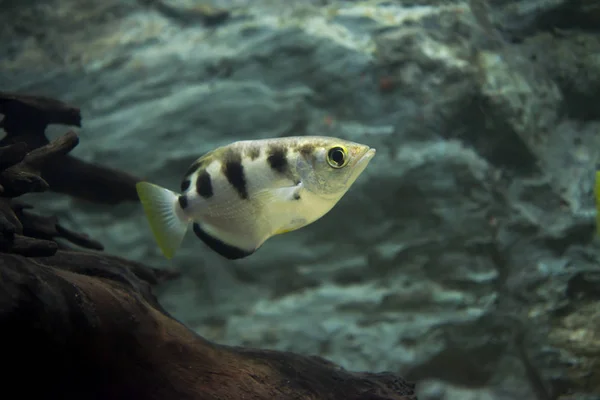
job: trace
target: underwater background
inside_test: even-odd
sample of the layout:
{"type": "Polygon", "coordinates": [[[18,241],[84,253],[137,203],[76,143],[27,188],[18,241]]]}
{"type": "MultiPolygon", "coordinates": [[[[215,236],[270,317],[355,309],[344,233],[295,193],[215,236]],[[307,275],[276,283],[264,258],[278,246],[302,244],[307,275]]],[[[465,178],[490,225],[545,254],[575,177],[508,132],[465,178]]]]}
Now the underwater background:
{"type": "Polygon", "coordinates": [[[419,399],[600,399],[600,250],[595,234],[594,173],[600,158],[600,3],[596,1],[540,0],[403,1],[215,0],[47,0],[0,0],[0,88],[6,91],[51,96],[81,108],[84,123],[73,156],[123,170],[176,191],[188,166],[203,153],[238,140],[323,134],[364,143],[377,149],[377,155],[342,200],[324,218],[298,231],[274,237],[248,259],[229,262],[189,234],[174,260],[163,259],[138,202],[108,208],[44,192],[26,199],[38,209],[57,216],[65,225],[90,235],[105,245],[105,251],[166,269],[182,270],[182,278],[159,287],[158,298],[164,307],[189,327],[213,342],[320,355],[351,370],[392,371],[418,383],[419,399]]]}

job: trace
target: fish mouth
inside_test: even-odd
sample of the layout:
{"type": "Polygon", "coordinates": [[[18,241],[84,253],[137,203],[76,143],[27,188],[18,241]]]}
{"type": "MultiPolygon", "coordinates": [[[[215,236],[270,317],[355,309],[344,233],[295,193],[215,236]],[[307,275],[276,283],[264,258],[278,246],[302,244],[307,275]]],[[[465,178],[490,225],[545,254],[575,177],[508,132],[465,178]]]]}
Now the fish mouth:
{"type": "Polygon", "coordinates": [[[368,148],[365,152],[359,159],[357,162],[357,164],[365,164],[369,162],[375,155],[376,153],[376,149],[372,148],[368,148]]]}
{"type": "Polygon", "coordinates": [[[353,170],[353,179],[356,179],[366,168],[371,159],[375,156],[376,152],[375,148],[368,148],[359,158],[354,165],[353,170]]]}
{"type": "Polygon", "coordinates": [[[374,148],[369,148],[365,154],[361,157],[361,160],[366,158],[366,159],[370,160],[371,159],[375,156],[376,152],[376,149],[374,148]]]}

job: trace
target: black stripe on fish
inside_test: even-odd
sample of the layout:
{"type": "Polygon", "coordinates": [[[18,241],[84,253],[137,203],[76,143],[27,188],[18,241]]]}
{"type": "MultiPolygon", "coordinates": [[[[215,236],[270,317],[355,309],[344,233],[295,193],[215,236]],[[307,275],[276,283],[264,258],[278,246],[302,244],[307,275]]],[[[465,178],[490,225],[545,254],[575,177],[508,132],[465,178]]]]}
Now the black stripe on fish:
{"type": "Polygon", "coordinates": [[[227,244],[213,236],[209,234],[197,223],[193,223],[193,230],[197,237],[203,241],[207,246],[217,253],[226,258],[231,260],[240,259],[248,256],[254,253],[254,250],[250,251],[246,250],[227,244]]]}
{"type": "Polygon", "coordinates": [[[271,146],[269,149],[269,154],[267,160],[271,168],[281,174],[285,174],[288,170],[289,167],[288,162],[286,155],[287,151],[287,148],[283,146],[271,146]]]}
{"type": "Polygon", "coordinates": [[[192,174],[201,168],[205,161],[203,157],[201,157],[193,162],[188,169],[184,175],[186,177],[192,174]]]}
{"type": "Polygon", "coordinates": [[[247,156],[252,160],[253,160],[257,159],[260,155],[260,147],[258,146],[252,146],[247,149],[247,156]]]}
{"type": "Polygon", "coordinates": [[[225,155],[222,167],[222,171],[228,181],[234,188],[242,199],[247,199],[248,197],[247,187],[244,170],[241,157],[239,153],[232,151],[230,151],[225,155]]]}
{"type": "Polygon", "coordinates": [[[213,196],[213,190],[211,176],[206,170],[202,170],[196,179],[196,190],[199,195],[204,198],[209,198],[213,196]]]}
{"type": "Polygon", "coordinates": [[[181,209],[186,209],[188,206],[188,199],[186,195],[180,195],[178,198],[179,206],[180,204],[181,209]]]}
{"type": "Polygon", "coordinates": [[[184,179],[181,184],[181,191],[184,192],[188,190],[191,184],[191,181],[188,179],[184,179]]]}
{"type": "Polygon", "coordinates": [[[304,144],[300,146],[298,150],[305,158],[307,158],[313,154],[315,150],[316,146],[312,144],[304,144]]]}

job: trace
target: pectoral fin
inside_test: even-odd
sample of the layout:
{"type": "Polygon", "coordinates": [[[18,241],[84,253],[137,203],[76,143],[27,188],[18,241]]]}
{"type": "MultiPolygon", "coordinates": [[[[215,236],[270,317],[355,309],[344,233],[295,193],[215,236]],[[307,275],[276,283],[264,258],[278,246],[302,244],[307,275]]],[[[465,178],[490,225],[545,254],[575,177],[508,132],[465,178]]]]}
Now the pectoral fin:
{"type": "Polygon", "coordinates": [[[296,185],[266,189],[256,193],[253,197],[255,201],[259,202],[263,207],[267,207],[278,204],[297,201],[301,199],[301,193],[303,186],[301,182],[296,185]]]}
{"type": "Polygon", "coordinates": [[[226,238],[224,237],[229,236],[219,232],[213,228],[199,223],[193,223],[193,230],[197,237],[203,241],[209,248],[226,258],[232,260],[244,258],[254,253],[257,249],[250,249],[241,247],[235,244],[233,237],[226,238]]]}

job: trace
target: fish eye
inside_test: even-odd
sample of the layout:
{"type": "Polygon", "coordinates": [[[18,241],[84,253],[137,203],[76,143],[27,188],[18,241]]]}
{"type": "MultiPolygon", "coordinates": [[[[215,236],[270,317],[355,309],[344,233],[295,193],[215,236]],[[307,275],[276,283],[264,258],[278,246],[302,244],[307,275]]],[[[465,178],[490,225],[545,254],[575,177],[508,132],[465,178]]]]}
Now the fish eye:
{"type": "Polygon", "coordinates": [[[347,164],[348,160],[347,153],[345,149],[341,147],[337,146],[330,149],[327,154],[327,161],[330,166],[334,168],[342,168],[347,164]]]}

